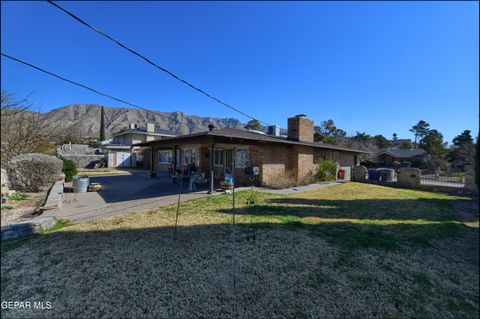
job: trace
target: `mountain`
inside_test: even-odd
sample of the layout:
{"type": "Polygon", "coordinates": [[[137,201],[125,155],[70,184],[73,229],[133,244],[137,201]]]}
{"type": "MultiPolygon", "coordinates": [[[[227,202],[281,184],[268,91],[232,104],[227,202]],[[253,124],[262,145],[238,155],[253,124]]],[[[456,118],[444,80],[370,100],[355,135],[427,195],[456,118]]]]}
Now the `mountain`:
{"type": "MultiPolygon", "coordinates": [[[[109,138],[115,133],[126,127],[130,124],[137,124],[139,128],[146,127],[146,123],[155,123],[157,129],[169,130],[178,134],[188,134],[208,130],[208,125],[212,124],[217,128],[243,128],[244,124],[237,119],[233,118],[225,118],[203,117],[192,115],[186,115],[182,112],[156,112],[168,117],[168,118],[138,109],[128,108],[120,108],[104,106],[105,116],[106,137],[109,138]]],[[[100,129],[101,105],[91,104],[74,104],[55,109],[49,112],[44,114],[48,123],[57,127],[59,132],[63,132],[71,134],[76,134],[86,137],[98,137],[100,129]]]]}

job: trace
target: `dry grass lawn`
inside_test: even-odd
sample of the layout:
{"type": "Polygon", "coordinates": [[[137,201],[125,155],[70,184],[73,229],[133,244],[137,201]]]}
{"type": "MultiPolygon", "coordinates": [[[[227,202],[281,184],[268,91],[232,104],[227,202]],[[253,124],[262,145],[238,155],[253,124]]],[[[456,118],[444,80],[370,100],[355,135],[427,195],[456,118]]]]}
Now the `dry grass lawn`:
{"type": "Polygon", "coordinates": [[[124,169],[110,168],[106,168],[86,169],[82,168],[78,170],[78,175],[82,175],[91,177],[100,176],[122,175],[129,175],[137,173],[143,173],[147,174],[147,171],[139,169],[124,169]]]}
{"type": "Polygon", "coordinates": [[[1,301],[51,301],[52,310],[2,310],[2,318],[32,317],[117,318],[182,318],[203,317],[212,318],[335,317],[383,317],[477,318],[479,313],[478,207],[462,215],[451,205],[471,207],[472,201],[439,194],[388,188],[374,185],[350,183],[301,194],[285,196],[255,193],[256,208],[244,207],[250,192],[237,193],[238,214],[237,223],[238,274],[236,292],[232,288],[232,234],[231,195],[213,196],[181,204],[178,239],[172,241],[175,207],[151,210],[91,223],[71,226],[26,240],[2,244],[1,277],[1,301]],[[255,241],[247,241],[245,237],[253,231],[257,237],[255,241]]]}

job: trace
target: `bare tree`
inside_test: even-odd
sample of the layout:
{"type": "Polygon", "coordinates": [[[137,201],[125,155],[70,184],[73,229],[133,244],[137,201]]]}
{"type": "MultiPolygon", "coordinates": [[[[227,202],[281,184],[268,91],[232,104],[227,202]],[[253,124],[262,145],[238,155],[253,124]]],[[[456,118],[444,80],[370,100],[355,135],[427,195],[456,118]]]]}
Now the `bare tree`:
{"type": "Polygon", "coordinates": [[[1,91],[1,162],[2,166],[9,162],[16,155],[35,152],[41,144],[49,141],[51,137],[55,134],[56,128],[47,124],[46,119],[38,110],[34,112],[33,105],[28,100],[28,96],[22,99],[16,99],[14,95],[1,91]]]}

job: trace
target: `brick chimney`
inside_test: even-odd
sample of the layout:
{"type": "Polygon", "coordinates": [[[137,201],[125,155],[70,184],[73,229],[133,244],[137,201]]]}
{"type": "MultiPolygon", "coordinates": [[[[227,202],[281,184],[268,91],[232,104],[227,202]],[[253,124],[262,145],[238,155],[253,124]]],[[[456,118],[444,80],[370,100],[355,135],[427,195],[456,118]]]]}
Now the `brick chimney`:
{"type": "Polygon", "coordinates": [[[313,142],[313,131],[314,121],[306,118],[306,114],[300,114],[295,116],[288,119],[288,139],[298,141],[313,142]]]}
{"type": "Polygon", "coordinates": [[[155,130],[155,124],[153,123],[147,123],[147,132],[154,132],[155,130]]]}

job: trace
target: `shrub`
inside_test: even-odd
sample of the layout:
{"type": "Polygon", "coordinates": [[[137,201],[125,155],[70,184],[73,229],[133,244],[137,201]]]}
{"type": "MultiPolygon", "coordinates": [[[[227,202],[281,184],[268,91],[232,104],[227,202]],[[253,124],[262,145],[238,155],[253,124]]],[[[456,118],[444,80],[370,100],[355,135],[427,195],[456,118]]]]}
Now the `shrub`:
{"type": "Polygon", "coordinates": [[[9,210],[13,209],[13,206],[7,205],[1,205],[1,209],[4,210],[9,210]]]}
{"type": "Polygon", "coordinates": [[[402,161],[401,166],[404,167],[411,167],[412,163],[409,161],[402,161]]]}
{"type": "Polygon", "coordinates": [[[317,171],[315,176],[318,182],[319,181],[328,181],[335,180],[336,178],[336,171],[337,167],[335,163],[329,160],[323,159],[321,159],[316,163],[317,167],[317,171]]]}
{"type": "Polygon", "coordinates": [[[69,159],[62,158],[63,164],[62,171],[65,175],[65,181],[67,182],[71,182],[73,178],[77,173],[77,169],[75,163],[71,160],[67,160],[69,159]]]}
{"type": "Polygon", "coordinates": [[[284,174],[275,176],[275,177],[270,180],[265,186],[275,189],[283,189],[292,187],[297,185],[296,184],[295,175],[293,171],[286,171],[284,174]]]}
{"type": "Polygon", "coordinates": [[[24,200],[29,196],[23,193],[16,192],[16,193],[11,194],[8,198],[11,200],[15,201],[19,201],[24,200]]]}
{"type": "Polygon", "coordinates": [[[8,173],[12,188],[18,191],[37,192],[55,182],[60,174],[62,166],[62,161],[55,157],[43,154],[32,153],[30,154],[24,154],[13,157],[11,161],[8,164],[8,173]]]}

